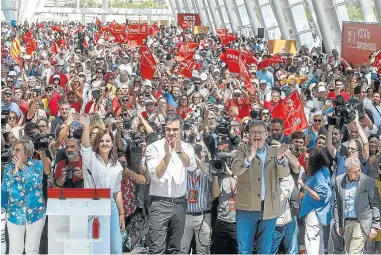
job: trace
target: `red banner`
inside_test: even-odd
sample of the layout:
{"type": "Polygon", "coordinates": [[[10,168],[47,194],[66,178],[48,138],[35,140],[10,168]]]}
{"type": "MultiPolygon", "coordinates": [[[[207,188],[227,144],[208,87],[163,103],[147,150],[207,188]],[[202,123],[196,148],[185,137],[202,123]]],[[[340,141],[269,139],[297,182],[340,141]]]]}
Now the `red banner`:
{"type": "Polygon", "coordinates": [[[52,41],[51,44],[51,49],[52,53],[58,54],[58,50],[57,43],[54,41],[52,41]]]}
{"type": "Polygon", "coordinates": [[[192,60],[188,60],[190,61],[185,61],[179,62],[179,73],[183,75],[188,78],[191,78],[192,76],[192,71],[195,70],[200,70],[201,66],[201,64],[192,60]]]}
{"type": "Polygon", "coordinates": [[[140,64],[141,76],[145,79],[152,80],[153,77],[156,70],[156,63],[150,51],[147,46],[143,46],[139,48],[140,58],[140,64]]]}
{"type": "Polygon", "coordinates": [[[246,65],[250,66],[252,64],[258,65],[258,61],[252,54],[252,53],[245,49],[241,53],[241,57],[245,63],[246,65]]]}
{"type": "Polygon", "coordinates": [[[200,14],[184,13],[178,13],[178,26],[179,26],[183,29],[192,28],[195,26],[201,26],[200,14]]]}
{"type": "Polygon", "coordinates": [[[381,49],[381,42],[380,38],[381,32],[381,27],[379,23],[347,22],[344,21],[342,28],[342,56],[349,64],[358,65],[366,62],[365,59],[368,59],[369,55],[376,51],[381,49]]]}
{"type": "Polygon", "coordinates": [[[240,67],[239,63],[240,57],[240,53],[238,50],[232,49],[227,49],[226,52],[226,63],[228,66],[230,72],[235,73],[240,73],[240,67]]]}
{"type": "Polygon", "coordinates": [[[52,25],[51,28],[53,30],[59,33],[60,33],[64,30],[60,29],[62,28],[56,25],[52,25]]]}
{"type": "Polygon", "coordinates": [[[100,19],[98,18],[97,17],[95,22],[97,27],[100,28],[102,25],[102,23],[100,19]]]}
{"type": "Polygon", "coordinates": [[[376,67],[378,69],[377,72],[379,75],[381,72],[381,50],[380,50],[375,57],[372,64],[372,67],[376,67]]]}
{"type": "Polygon", "coordinates": [[[195,53],[199,46],[199,43],[198,43],[183,42],[178,44],[178,50],[175,59],[177,61],[181,61],[192,60],[195,53]]]}
{"type": "Polygon", "coordinates": [[[22,36],[22,38],[26,45],[26,53],[27,55],[31,55],[37,48],[37,45],[33,37],[33,33],[30,31],[26,33],[22,36]]]}
{"type": "Polygon", "coordinates": [[[251,81],[251,75],[248,69],[248,67],[242,58],[242,56],[239,60],[240,73],[240,77],[244,79],[244,83],[245,87],[250,93],[254,94],[255,89],[251,81]]]}
{"type": "Polygon", "coordinates": [[[157,25],[154,24],[154,25],[149,26],[148,33],[150,36],[155,36],[160,30],[159,26],[158,28],[157,25]]]}
{"type": "Polygon", "coordinates": [[[288,136],[292,134],[293,132],[298,131],[304,129],[308,127],[308,122],[305,115],[304,110],[304,106],[300,97],[299,93],[295,90],[279,104],[275,107],[272,113],[272,118],[281,118],[284,122],[284,134],[288,136]]]}
{"type": "Polygon", "coordinates": [[[216,29],[216,32],[218,36],[223,37],[227,37],[229,30],[225,28],[220,28],[216,29]]]}

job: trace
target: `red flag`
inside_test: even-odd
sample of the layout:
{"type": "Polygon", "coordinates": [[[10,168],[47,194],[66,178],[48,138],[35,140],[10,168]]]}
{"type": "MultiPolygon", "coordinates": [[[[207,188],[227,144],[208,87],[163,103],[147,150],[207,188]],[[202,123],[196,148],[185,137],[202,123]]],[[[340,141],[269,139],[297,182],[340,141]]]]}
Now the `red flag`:
{"type": "Polygon", "coordinates": [[[102,24],[101,20],[97,17],[95,22],[97,27],[99,28],[103,25],[102,24]]]}
{"type": "Polygon", "coordinates": [[[88,41],[85,39],[83,43],[83,46],[86,48],[90,47],[89,46],[88,41]]]}
{"type": "Polygon", "coordinates": [[[63,31],[62,28],[56,25],[52,25],[51,28],[53,30],[59,33],[61,33],[63,31]]]}
{"type": "Polygon", "coordinates": [[[76,34],[85,30],[85,26],[83,25],[81,25],[78,29],[73,32],[73,34],[76,34]]]}
{"type": "Polygon", "coordinates": [[[275,63],[280,63],[284,62],[284,58],[283,60],[279,55],[276,54],[271,57],[272,58],[267,58],[261,62],[258,66],[258,70],[260,70],[264,68],[268,67],[275,63]]]}
{"type": "Polygon", "coordinates": [[[378,53],[375,58],[372,64],[372,67],[376,67],[378,69],[377,73],[380,74],[381,72],[381,51],[378,51],[378,53]]]}
{"type": "Polygon", "coordinates": [[[58,54],[58,50],[57,43],[54,41],[52,41],[51,44],[51,51],[56,54],[58,54]]]}
{"type": "Polygon", "coordinates": [[[250,66],[252,64],[258,65],[258,61],[252,54],[252,53],[245,49],[245,50],[241,52],[241,57],[244,61],[246,65],[250,66]]]}
{"type": "Polygon", "coordinates": [[[195,70],[200,70],[201,66],[201,64],[192,60],[187,60],[189,61],[185,61],[179,62],[179,73],[183,75],[188,78],[191,78],[192,76],[192,71],[195,70]]]}
{"type": "Polygon", "coordinates": [[[139,41],[143,42],[142,41],[147,38],[148,34],[148,24],[144,23],[140,24],[141,23],[133,23],[128,26],[128,39],[130,40],[139,41]]]}
{"type": "Polygon", "coordinates": [[[227,49],[226,52],[226,63],[228,66],[230,72],[235,73],[240,73],[240,64],[239,66],[240,53],[238,50],[232,49],[227,49]]]}
{"type": "Polygon", "coordinates": [[[140,64],[141,76],[145,79],[152,80],[153,78],[153,76],[156,70],[156,63],[150,51],[147,46],[143,46],[139,48],[140,58],[140,64]]]}
{"type": "Polygon", "coordinates": [[[180,61],[192,60],[195,53],[199,46],[199,43],[183,42],[178,44],[178,50],[176,55],[175,60],[180,61]]]}
{"type": "Polygon", "coordinates": [[[219,35],[221,37],[227,37],[228,32],[229,30],[225,28],[218,28],[217,30],[216,28],[217,35],[219,35]]]}
{"type": "Polygon", "coordinates": [[[292,134],[293,132],[301,130],[308,127],[308,122],[305,115],[304,111],[304,107],[301,99],[299,94],[296,90],[293,92],[280,103],[275,107],[272,113],[272,118],[281,118],[284,122],[284,134],[288,136],[292,134]]]}
{"type": "Polygon", "coordinates": [[[22,67],[21,52],[21,46],[20,41],[17,36],[15,38],[12,42],[10,50],[10,55],[13,60],[19,65],[20,69],[24,68],[22,67]]]}
{"type": "Polygon", "coordinates": [[[195,26],[201,26],[201,21],[200,16],[199,14],[187,13],[178,13],[178,26],[179,26],[183,29],[192,28],[195,26]]]}
{"type": "Polygon", "coordinates": [[[158,28],[157,25],[154,24],[154,25],[149,26],[148,33],[150,36],[155,36],[160,30],[159,26],[158,28]]]}
{"type": "Polygon", "coordinates": [[[255,89],[251,81],[251,75],[249,71],[248,70],[248,66],[247,66],[242,58],[240,58],[239,61],[240,72],[240,76],[244,79],[244,84],[246,89],[253,94],[255,90],[255,89]]]}
{"type": "Polygon", "coordinates": [[[26,53],[27,55],[31,55],[37,48],[36,42],[34,41],[33,34],[30,30],[29,32],[25,33],[22,37],[22,38],[26,45],[26,53]]]}

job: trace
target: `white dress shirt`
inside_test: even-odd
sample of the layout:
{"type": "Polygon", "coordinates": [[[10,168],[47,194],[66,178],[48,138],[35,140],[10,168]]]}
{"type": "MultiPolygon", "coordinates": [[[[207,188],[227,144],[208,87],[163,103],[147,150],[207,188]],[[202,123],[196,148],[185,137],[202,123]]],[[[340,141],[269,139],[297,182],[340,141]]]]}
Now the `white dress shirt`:
{"type": "Polygon", "coordinates": [[[111,192],[111,198],[114,193],[121,191],[121,187],[122,175],[123,168],[119,161],[114,165],[109,161],[106,167],[106,165],[101,157],[97,155],[93,151],[91,146],[87,148],[81,146],[82,165],[84,182],[84,188],[94,188],[94,184],[90,175],[87,171],[88,168],[92,174],[95,183],[97,188],[110,188],[111,192]]]}
{"type": "Polygon", "coordinates": [[[182,141],[181,143],[181,147],[184,153],[186,153],[190,159],[190,163],[189,167],[184,167],[182,162],[177,153],[173,151],[167,168],[163,176],[160,179],[156,174],[156,168],[165,157],[165,151],[164,147],[165,141],[165,137],[147,146],[146,153],[146,159],[147,165],[151,180],[150,191],[150,195],[157,196],[177,198],[180,197],[185,196],[187,187],[187,175],[186,171],[193,171],[197,168],[197,164],[195,159],[195,155],[194,148],[189,144],[182,141]]]}

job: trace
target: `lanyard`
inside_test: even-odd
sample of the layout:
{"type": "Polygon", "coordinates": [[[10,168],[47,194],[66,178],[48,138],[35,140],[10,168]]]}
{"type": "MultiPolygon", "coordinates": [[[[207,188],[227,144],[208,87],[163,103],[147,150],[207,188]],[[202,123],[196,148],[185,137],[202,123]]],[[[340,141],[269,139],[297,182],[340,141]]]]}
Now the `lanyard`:
{"type": "Polygon", "coordinates": [[[192,183],[195,188],[196,186],[196,185],[200,179],[201,175],[199,175],[196,179],[195,181],[192,174],[191,176],[190,174],[190,178],[192,183]]]}

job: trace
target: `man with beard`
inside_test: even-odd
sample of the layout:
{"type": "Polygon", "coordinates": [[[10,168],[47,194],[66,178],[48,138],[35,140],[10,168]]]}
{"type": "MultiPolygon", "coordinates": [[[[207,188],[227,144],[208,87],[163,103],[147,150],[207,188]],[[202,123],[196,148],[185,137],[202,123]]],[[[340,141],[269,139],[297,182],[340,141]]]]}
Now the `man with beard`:
{"type": "Polygon", "coordinates": [[[62,188],[83,188],[83,181],[82,162],[82,158],[80,154],[80,144],[78,140],[74,138],[70,138],[65,143],[66,147],[65,147],[67,159],[64,159],[58,162],[54,176],[54,186],[62,188]]]}
{"type": "Polygon", "coordinates": [[[279,118],[276,118],[271,121],[271,134],[270,139],[275,140],[283,144],[291,144],[292,142],[290,137],[284,135],[284,124],[283,120],[279,118]]]}

